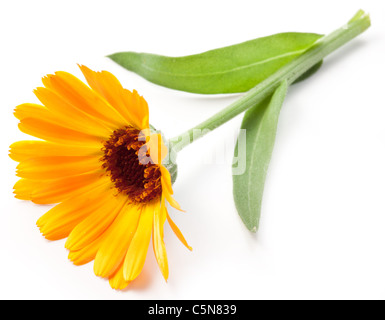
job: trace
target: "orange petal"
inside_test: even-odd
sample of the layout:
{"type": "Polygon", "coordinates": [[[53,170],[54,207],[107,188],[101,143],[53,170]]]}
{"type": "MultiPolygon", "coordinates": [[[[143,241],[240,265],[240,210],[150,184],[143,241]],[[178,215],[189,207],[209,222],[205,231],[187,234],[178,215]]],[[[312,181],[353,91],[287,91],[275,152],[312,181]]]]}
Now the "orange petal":
{"type": "Polygon", "coordinates": [[[47,88],[39,87],[34,90],[35,95],[50,112],[60,118],[60,120],[76,130],[86,133],[104,137],[109,137],[111,133],[111,129],[100,120],[88,115],[81,110],[76,108],[71,104],[65,101],[63,98],[53,91],[47,88]]]}
{"type": "Polygon", "coordinates": [[[149,110],[147,102],[142,96],[140,96],[136,90],[130,91],[126,89],[123,89],[122,96],[126,102],[126,106],[129,110],[132,121],[132,125],[138,129],[141,130],[149,128],[149,110]]]}
{"type": "Polygon", "coordinates": [[[69,253],[68,257],[70,261],[71,261],[76,265],[80,266],[90,262],[95,259],[96,254],[103,242],[104,237],[104,233],[92,242],[84,247],[78,250],[71,250],[69,253]]]}
{"type": "Polygon", "coordinates": [[[153,248],[157,262],[164,278],[167,281],[169,274],[168,262],[165,244],[163,238],[164,232],[163,230],[167,215],[167,210],[166,210],[164,197],[162,197],[161,206],[156,208],[154,214],[153,237],[152,236],[153,242],[153,248]]]}
{"type": "Polygon", "coordinates": [[[163,192],[162,192],[167,201],[171,206],[180,211],[184,212],[186,211],[182,210],[180,206],[176,200],[172,197],[173,191],[172,187],[171,176],[168,170],[162,165],[160,166],[161,174],[161,180],[162,188],[163,192]]]}
{"type": "Polygon", "coordinates": [[[71,250],[78,250],[90,244],[100,236],[108,229],[120,212],[123,206],[127,201],[127,197],[120,195],[115,196],[111,190],[110,190],[105,202],[104,202],[97,208],[86,218],[73,229],[66,242],[65,247],[71,250]]]}
{"type": "Polygon", "coordinates": [[[135,232],[140,214],[140,207],[136,205],[127,205],[122,210],[119,215],[108,229],[101,245],[95,257],[94,271],[97,276],[108,277],[112,275],[117,269],[123,260],[132,238],[135,232]]]}
{"type": "MultiPolygon", "coordinates": [[[[169,204],[174,208],[182,212],[186,212],[183,210],[182,210],[178,202],[171,196],[165,188],[162,193],[166,199],[169,204]]],[[[163,182],[162,185],[163,187],[163,182]]]]}
{"type": "Polygon", "coordinates": [[[103,154],[99,145],[83,146],[71,146],[58,144],[45,141],[32,140],[30,141],[20,141],[13,143],[10,147],[10,152],[9,156],[14,160],[20,162],[38,156],[44,157],[47,156],[96,156],[100,158],[102,154],[103,154]]]}
{"type": "Polygon", "coordinates": [[[123,261],[120,266],[117,270],[113,275],[109,277],[109,283],[112,289],[121,290],[125,289],[130,283],[130,281],[126,281],[123,276],[123,261]]]}
{"type": "Polygon", "coordinates": [[[131,281],[135,279],[140,273],[144,265],[147,252],[151,237],[153,221],[154,213],[155,206],[159,206],[159,202],[155,201],[144,206],[141,215],[138,227],[128,249],[126,256],[124,260],[123,271],[124,279],[127,281],[131,281]]]}
{"type": "Polygon", "coordinates": [[[40,204],[49,204],[58,203],[63,201],[75,194],[83,192],[83,190],[91,187],[91,185],[98,185],[102,183],[110,182],[109,178],[107,181],[101,178],[103,173],[99,171],[94,172],[81,175],[68,177],[60,179],[48,180],[43,182],[39,180],[21,179],[15,184],[14,189],[15,197],[24,200],[31,200],[35,203],[40,204]]]}
{"type": "Polygon", "coordinates": [[[177,226],[172,220],[168,213],[167,214],[167,219],[170,226],[174,232],[175,234],[178,238],[186,247],[188,249],[191,251],[192,251],[192,247],[189,246],[183,235],[177,226]]]}
{"type": "Polygon", "coordinates": [[[166,157],[168,153],[168,150],[163,141],[161,134],[152,134],[149,136],[147,136],[147,140],[146,145],[147,149],[149,152],[152,162],[152,163],[160,165],[162,162],[166,157]]]}
{"type": "Polygon", "coordinates": [[[54,122],[58,122],[59,120],[58,118],[53,116],[49,111],[49,110],[42,106],[37,104],[29,103],[26,103],[19,105],[15,108],[14,112],[14,116],[18,119],[21,120],[27,118],[33,117],[34,116],[38,118],[46,118],[50,120],[48,121],[54,122]]]}
{"type": "Polygon", "coordinates": [[[69,116],[63,116],[57,113],[54,113],[45,107],[40,105],[29,103],[26,103],[19,105],[15,108],[14,115],[16,118],[22,121],[31,119],[40,120],[55,125],[66,128],[69,130],[81,133],[86,135],[93,136],[99,138],[98,140],[104,140],[110,136],[111,130],[106,130],[102,131],[95,128],[87,128],[85,120],[83,123],[76,123],[76,118],[72,118],[69,116]]]}
{"type": "Polygon", "coordinates": [[[91,88],[99,94],[113,107],[122,115],[127,122],[132,124],[136,128],[140,130],[150,127],[148,122],[149,116],[148,106],[144,98],[138,95],[136,91],[133,93],[128,90],[124,89],[118,79],[113,75],[107,71],[95,72],[85,66],[79,66],[87,81],[91,88]]]}
{"type": "Polygon", "coordinates": [[[110,195],[106,192],[105,193],[105,187],[95,190],[93,189],[79,195],[70,198],[51,209],[37,221],[37,225],[40,229],[41,233],[49,240],[58,240],[67,237],[74,228],[77,225],[98,208],[102,206],[105,202],[109,200],[110,195]]]}
{"type": "Polygon", "coordinates": [[[66,102],[72,105],[72,106],[101,121],[107,125],[112,129],[123,127],[128,124],[120,114],[113,108],[100,96],[81,81],[69,73],[63,72],[56,72],[55,75],[49,75],[43,78],[43,83],[47,89],[48,88],[56,93],[66,102]]]}
{"type": "Polygon", "coordinates": [[[90,135],[67,128],[50,121],[52,119],[23,118],[19,124],[19,130],[25,133],[47,141],[65,144],[74,145],[97,145],[102,146],[103,139],[92,135],[90,135]]]}
{"type": "Polygon", "coordinates": [[[32,158],[22,161],[17,167],[17,176],[24,178],[41,180],[50,179],[56,179],[90,172],[101,168],[101,164],[98,157],[90,156],[77,156],[73,157],[69,156],[54,156],[50,157],[42,157],[32,158]]]}
{"type": "Polygon", "coordinates": [[[162,178],[161,176],[162,184],[162,188],[167,190],[167,191],[171,196],[173,193],[171,176],[167,168],[162,165],[160,167],[162,178]]]}

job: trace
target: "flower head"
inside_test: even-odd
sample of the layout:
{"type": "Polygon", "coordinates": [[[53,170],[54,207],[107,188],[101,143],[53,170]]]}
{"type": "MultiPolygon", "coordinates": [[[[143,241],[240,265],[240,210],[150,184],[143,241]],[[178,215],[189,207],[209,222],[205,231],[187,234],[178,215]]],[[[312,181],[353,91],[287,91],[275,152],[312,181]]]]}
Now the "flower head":
{"type": "Polygon", "coordinates": [[[15,109],[15,115],[20,121],[19,130],[42,140],[18,141],[11,146],[10,157],[19,163],[16,174],[21,178],[14,186],[15,197],[24,200],[30,200],[38,204],[57,204],[36,222],[41,232],[49,240],[68,238],[65,245],[69,252],[69,259],[78,266],[94,260],[94,271],[97,276],[108,278],[112,288],[123,289],[141,273],[151,238],[156,259],[164,278],[168,279],[168,264],[163,235],[163,228],[166,219],[175,233],[185,246],[191,249],[181,233],[168,214],[166,203],[180,210],[179,204],[173,199],[172,180],[169,171],[162,163],[168,152],[161,134],[150,129],[148,104],[136,91],[126,90],[110,72],[95,72],[84,66],[79,66],[89,86],[70,74],[61,71],[43,78],[44,87],[39,87],[34,91],[42,105],[28,103],[20,105],[15,109]]]}

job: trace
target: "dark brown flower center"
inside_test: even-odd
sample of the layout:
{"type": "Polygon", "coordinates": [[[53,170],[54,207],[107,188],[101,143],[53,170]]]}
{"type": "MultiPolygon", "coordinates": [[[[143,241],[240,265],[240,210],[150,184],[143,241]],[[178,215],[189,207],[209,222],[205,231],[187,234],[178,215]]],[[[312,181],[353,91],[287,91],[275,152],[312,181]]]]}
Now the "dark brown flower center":
{"type": "Polygon", "coordinates": [[[159,166],[150,162],[145,165],[146,161],[139,161],[145,157],[149,157],[145,143],[144,135],[138,130],[132,127],[125,127],[114,131],[109,140],[105,142],[103,149],[104,154],[101,160],[103,163],[103,167],[107,172],[118,191],[127,195],[131,202],[136,203],[144,203],[160,197],[162,192],[161,181],[161,174],[159,166]]]}

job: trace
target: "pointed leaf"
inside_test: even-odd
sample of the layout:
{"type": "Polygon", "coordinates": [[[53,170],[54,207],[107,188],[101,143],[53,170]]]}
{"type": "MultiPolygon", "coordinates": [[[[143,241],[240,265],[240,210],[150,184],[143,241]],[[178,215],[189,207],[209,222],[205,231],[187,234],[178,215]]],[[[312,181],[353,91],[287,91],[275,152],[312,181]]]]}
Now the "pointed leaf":
{"type": "Polygon", "coordinates": [[[147,53],[127,52],[120,52],[111,55],[108,57],[125,68],[138,74],[150,81],[169,88],[195,93],[210,94],[245,92],[255,86],[283,66],[307,50],[322,36],[314,33],[282,33],[256,39],[238,44],[209,51],[199,54],[180,57],[170,57],[147,53]]]}
{"type": "Polygon", "coordinates": [[[235,151],[235,158],[238,162],[233,164],[233,190],[235,205],[242,220],[248,229],[253,232],[256,232],[259,226],[262,198],[266,175],[274,146],[279,116],[282,104],[286,95],[288,86],[284,80],[271,97],[246,112],[242,124],[241,129],[247,130],[242,132],[246,132],[246,139],[239,139],[235,151]],[[241,175],[239,169],[244,169],[241,175]],[[244,163],[244,168],[239,167],[244,163]],[[247,156],[243,160],[241,156],[247,156]],[[247,152],[242,152],[243,149],[247,152]]]}

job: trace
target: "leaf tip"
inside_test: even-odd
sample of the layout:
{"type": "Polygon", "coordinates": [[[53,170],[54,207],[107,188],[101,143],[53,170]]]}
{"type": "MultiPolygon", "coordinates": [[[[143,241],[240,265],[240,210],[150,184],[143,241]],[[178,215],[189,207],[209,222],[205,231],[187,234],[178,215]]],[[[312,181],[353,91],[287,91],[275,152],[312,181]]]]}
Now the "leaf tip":
{"type": "Polygon", "coordinates": [[[253,227],[249,230],[253,233],[256,233],[258,231],[258,227],[256,226],[253,227]]]}
{"type": "Polygon", "coordinates": [[[112,60],[114,60],[114,55],[115,57],[116,53],[112,53],[114,54],[109,54],[104,57],[111,59],[112,60]]]}

